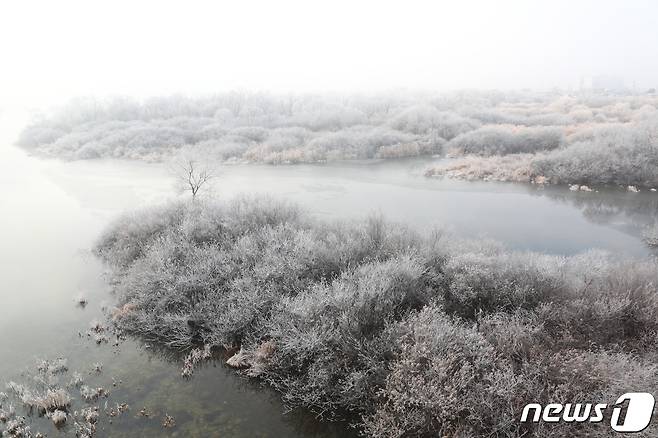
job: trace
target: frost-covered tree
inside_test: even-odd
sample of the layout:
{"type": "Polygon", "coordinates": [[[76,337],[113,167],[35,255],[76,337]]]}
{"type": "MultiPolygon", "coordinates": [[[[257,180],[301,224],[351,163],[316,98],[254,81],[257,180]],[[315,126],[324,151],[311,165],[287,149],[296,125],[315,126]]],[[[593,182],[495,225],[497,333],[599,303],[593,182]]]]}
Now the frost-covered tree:
{"type": "Polygon", "coordinates": [[[171,171],[182,189],[189,192],[192,196],[192,200],[195,200],[201,189],[207,185],[209,181],[215,177],[215,175],[208,164],[189,157],[183,157],[174,161],[171,165],[171,171]]]}

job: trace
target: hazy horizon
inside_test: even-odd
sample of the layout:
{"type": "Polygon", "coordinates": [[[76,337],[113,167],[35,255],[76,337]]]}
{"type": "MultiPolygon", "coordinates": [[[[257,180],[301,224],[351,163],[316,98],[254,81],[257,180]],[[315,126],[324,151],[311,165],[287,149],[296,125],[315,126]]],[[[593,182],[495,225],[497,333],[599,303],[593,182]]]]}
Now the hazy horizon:
{"type": "Polygon", "coordinates": [[[4,103],[53,104],[75,96],[128,95],[138,97],[178,93],[196,94],[234,90],[284,92],[379,92],[399,89],[447,91],[458,89],[578,89],[583,76],[608,75],[622,79],[626,87],[641,90],[658,85],[658,57],[654,56],[656,38],[652,18],[658,10],[658,4],[645,0],[627,2],[599,1],[568,2],[508,1],[501,2],[471,1],[440,5],[412,0],[403,4],[341,1],[320,5],[294,1],[272,3],[255,1],[227,4],[204,2],[117,2],[104,6],[75,0],[53,3],[34,1],[0,5],[0,37],[3,68],[0,72],[0,97],[4,103]]]}

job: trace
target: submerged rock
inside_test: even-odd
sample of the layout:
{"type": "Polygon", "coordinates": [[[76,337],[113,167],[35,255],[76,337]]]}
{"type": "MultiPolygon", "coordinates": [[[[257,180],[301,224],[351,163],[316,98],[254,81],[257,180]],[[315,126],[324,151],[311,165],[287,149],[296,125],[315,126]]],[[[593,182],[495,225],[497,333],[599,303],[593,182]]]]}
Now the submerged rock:
{"type": "Polygon", "coordinates": [[[88,304],[88,299],[83,295],[81,294],[77,296],[75,300],[77,305],[82,308],[84,309],[88,304]]]}

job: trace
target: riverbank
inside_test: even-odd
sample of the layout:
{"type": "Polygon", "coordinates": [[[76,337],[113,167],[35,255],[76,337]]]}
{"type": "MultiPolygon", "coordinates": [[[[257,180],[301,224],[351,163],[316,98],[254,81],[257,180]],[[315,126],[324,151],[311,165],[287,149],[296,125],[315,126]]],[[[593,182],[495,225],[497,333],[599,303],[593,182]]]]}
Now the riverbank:
{"type": "Polygon", "coordinates": [[[555,132],[529,131],[516,130],[506,136],[500,134],[499,130],[484,129],[459,136],[445,145],[454,160],[426,168],[425,175],[431,177],[445,177],[468,180],[503,181],[543,184],[565,185],[595,188],[609,186],[622,186],[634,191],[642,189],[655,191],[658,185],[658,118],[655,114],[627,123],[596,126],[574,133],[567,143],[553,139],[550,147],[542,147],[555,132]]]}

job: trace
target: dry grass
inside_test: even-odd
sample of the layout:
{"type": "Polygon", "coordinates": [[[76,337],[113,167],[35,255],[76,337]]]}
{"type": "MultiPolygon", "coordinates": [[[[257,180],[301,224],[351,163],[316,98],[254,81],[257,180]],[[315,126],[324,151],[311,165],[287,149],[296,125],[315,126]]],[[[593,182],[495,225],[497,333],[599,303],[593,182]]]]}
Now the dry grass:
{"type": "Polygon", "coordinates": [[[468,156],[451,160],[447,163],[429,168],[425,171],[425,175],[429,177],[444,177],[455,179],[471,181],[480,180],[486,181],[517,182],[533,182],[536,178],[538,183],[544,180],[540,177],[533,178],[531,164],[534,156],[531,154],[514,154],[510,155],[489,157],[468,156]]]}

